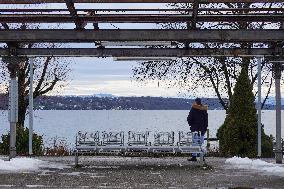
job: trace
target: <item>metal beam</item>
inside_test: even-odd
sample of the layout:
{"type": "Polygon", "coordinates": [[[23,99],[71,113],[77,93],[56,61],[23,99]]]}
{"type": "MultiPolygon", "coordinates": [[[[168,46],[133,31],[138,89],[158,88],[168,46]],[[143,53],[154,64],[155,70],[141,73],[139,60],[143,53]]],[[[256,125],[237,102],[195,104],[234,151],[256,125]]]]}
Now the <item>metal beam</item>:
{"type": "Polygon", "coordinates": [[[175,41],[186,42],[184,41],[193,42],[218,42],[223,43],[236,42],[263,42],[261,43],[270,42],[280,42],[284,41],[284,30],[163,30],[139,29],[135,30],[131,29],[107,30],[62,30],[58,29],[53,30],[0,30],[0,42],[4,43],[11,42],[35,42],[39,43],[48,42],[62,43],[71,42],[84,42],[107,41],[175,41]]]}
{"type": "MultiPolygon", "coordinates": [[[[177,14],[173,15],[157,14],[143,14],[139,15],[135,14],[96,14],[90,15],[78,15],[77,19],[86,23],[115,23],[152,23],[175,22],[184,22],[192,20],[191,15],[185,15],[177,14]]],[[[56,14],[26,15],[28,14],[21,15],[11,14],[7,15],[1,14],[0,17],[0,22],[11,23],[73,23],[74,19],[71,15],[67,14],[56,14]]],[[[272,17],[268,21],[273,21],[272,17]]],[[[282,20],[284,21],[284,16],[282,20]]]]}
{"type": "MultiPolygon", "coordinates": [[[[165,48],[53,48],[49,49],[39,48],[35,48],[31,49],[17,49],[17,56],[27,56],[32,57],[36,56],[45,57],[51,56],[58,57],[225,57],[250,57],[263,55],[268,57],[273,56],[274,49],[220,49],[201,49],[203,48],[195,49],[187,49],[165,48]]],[[[1,48],[0,51],[0,56],[9,56],[9,50],[1,48]]]]}
{"type": "MultiPolygon", "coordinates": [[[[170,8],[166,9],[161,8],[163,9],[158,8],[154,9],[141,9],[137,8],[131,9],[132,8],[122,9],[109,9],[105,8],[99,9],[93,9],[91,8],[87,9],[83,9],[77,8],[76,11],[79,12],[129,12],[127,11],[134,12],[150,12],[148,11],[154,12],[158,11],[159,12],[193,12],[192,8],[188,9],[180,8],[174,9],[170,8]]],[[[248,12],[246,13],[253,12],[262,12],[267,11],[276,12],[280,12],[284,11],[284,8],[278,7],[280,8],[274,8],[276,7],[271,8],[261,7],[259,8],[199,8],[198,11],[203,12],[201,11],[220,12],[233,12],[231,11],[240,12],[248,12]]],[[[35,12],[43,12],[47,13],[54,12],[68,12],[68,10],[66,9],[49,9],[29,8],[18,8],[16,9],[0,9],[0,12],[7,12],[11,13],[18,12],[30,12],[28,13],[35,12]]]]}
{"type": "Polygon", "coordinates": [[[82,23],[158,23],[181,22],[192,22],[192,27],[195,28],[197,22],[268,22],[272,23],[279,22],[284,22],[284,14],[257,14],[235,15],[199,15],[197,18],[197,10],[196,13],[192,15],[172,14],[98,14],[78,15],[74,13],[72,15],[68,14],[0,14],[0,22],[7,23],[75,23],[77,29],[82,29],[82,23]]]}
{"type": "MultiPolygon", "coordinates": [[[[73,0],[73,3],[192,3],[195,1],[193,0],[73,0]]],[[[268,3],[279,2],[283,2],[283,0],[200,0],[200,3],[268,3]]],[[[0,4],[32,4],[51,3],[65,3],[65,0],[0,0],[0,4]]]]}

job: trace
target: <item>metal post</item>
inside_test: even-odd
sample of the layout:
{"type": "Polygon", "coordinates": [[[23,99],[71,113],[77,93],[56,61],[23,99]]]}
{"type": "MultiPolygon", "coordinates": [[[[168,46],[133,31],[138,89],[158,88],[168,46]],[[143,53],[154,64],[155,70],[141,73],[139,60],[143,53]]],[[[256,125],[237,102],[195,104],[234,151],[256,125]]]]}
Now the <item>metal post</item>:
{"type": "Polygon", "coordinates": [[[32,155],[33,153],[32,143],[33,129],[33,70],[34,58],[30,58],[30,81],[29,98],[29,155],[32,155]]]}
{"type": "Polygon", "coordinates": [[[16,78],[17,77],[12,77],[9,84],[9,114],[8,118],[10,123],[10,148],[9,159],[15,158],[16,156],[16,127],[18,119],[18,84],[16,78]]]}
{"type": "Polygon", "coordinates": [[[4,61],[8,62],[8,69],[10,73],[10,77],[11,79],[9,83],[9,102],[8,119],[10,123],[10,140],[9,155],[9,159],[16,157],[16,127],[18,120],[18,90],[17,73],[18,65],[20,61],[20,59],[16,57],[7,57],[4,61]]]}
{"type": "Polygon", "coordinates": [[[281,71],[281,62],[275,62],[274,65],[275,84],[275,89],[276,107],[276,150],[275,148],[276,163],[282,164],[282,160],[283,156],[282,153],[281,134],[281,91],[280,87],[281,71]]]}
{"type": "Polygon", "coordinates": [[[257,105],[258,119],[258,157],[261,157],[261,128],[262,124],[261,123],[261,65],[262,59],[261,57],[257,57],[258,65],[258,101],[257,105]]]}
{"type": "Polygon", "coordinates": [[[209,152],[210,148],[210,133],[208,132],[210,132],[208,128],[206,134],[207,132],[207,149],[209,152]]]}

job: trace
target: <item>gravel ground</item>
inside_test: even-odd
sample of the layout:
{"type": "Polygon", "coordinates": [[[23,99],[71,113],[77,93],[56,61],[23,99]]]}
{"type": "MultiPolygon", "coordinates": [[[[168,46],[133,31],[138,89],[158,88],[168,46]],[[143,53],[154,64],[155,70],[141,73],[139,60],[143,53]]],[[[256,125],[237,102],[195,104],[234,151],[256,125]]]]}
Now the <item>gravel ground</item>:
{"type": "MultiPolygon", "coordinates": [[[[284,178],[274,175],[266,175],[263,173],[252,172],[247,170],[236,169],[225,164],[225,158],[207,158],[206,162],[208,166],[202,166],[196,162],[188,162],[186,158],[179,157],[153,158],[107,157],[81,157],[79,159],[81,166],[77,168],[74,167],[74,157],[39,157],[38,159],[50,162],[53,166],[47,168],[43,168],[37,172],[26,172],[18,173],[0,172],[0,188],[136,188],[197,188],[204,188],[209,189],[218,188],[222,189],[233,188],[244,189],[253,188],[269,188],[284,189],[284,178]]],[[[273,161],[271,158],[266,161],[273,161]]]]}

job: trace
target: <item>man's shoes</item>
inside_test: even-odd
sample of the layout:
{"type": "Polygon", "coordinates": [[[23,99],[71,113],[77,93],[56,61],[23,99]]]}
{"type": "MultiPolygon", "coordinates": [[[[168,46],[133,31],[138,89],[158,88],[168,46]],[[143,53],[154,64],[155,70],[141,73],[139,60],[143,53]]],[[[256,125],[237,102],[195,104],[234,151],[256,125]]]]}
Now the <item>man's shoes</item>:
{"type": "Polygon", "coordinates": [[[194,156],[189,159],[187,160],[190,161],[197,161],[197,160],[196,156],[194,156]]]}

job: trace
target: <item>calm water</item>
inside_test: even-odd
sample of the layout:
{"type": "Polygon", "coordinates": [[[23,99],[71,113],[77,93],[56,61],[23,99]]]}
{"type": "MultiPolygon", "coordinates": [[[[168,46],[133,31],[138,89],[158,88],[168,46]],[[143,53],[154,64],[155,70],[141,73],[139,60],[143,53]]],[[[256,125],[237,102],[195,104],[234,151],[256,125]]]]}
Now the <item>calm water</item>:
{"type": "MultiPolygon", "coordinates": [[[[172,131],[189,130],[186,119],[189,111],[165,110],[166,111],[156,110],[152,111],[148,110],[92,110],[88,111],[84,110],[80,111],[74,110],[54,110],[42,111],[35,111],[34,130],[44,136],[44,140],[47,141],[54,137],[65,137],[70,145],[75,142],[75,136],[78,131],[127,131],[131,130],[138,131],[142,131],[146,130],[153,131],[172,131]]],[[[225,118],[225,111],[216,110],[208,111],[209,115],[209,122],[210,136],[215,137],[217,130],[223,122],[225,118]]],[[[265,130],[267,134],[271,134],[275,136],[275,111],[263,111],[262,116],[262,122],[265,126],[265,130]]],[[[9,128],[9,123],[7,119],[7,112],[3,111],[0,115],[0,134],[8,132],[9,128]]],[[[282,130],[282,136],[284,136],[284,127],[282,130]]],[[[284,115],[284,112],[282,112],[282,119],[284,115]]],[[[25,124],[28,125],[28,120],[25,124]]]]}

